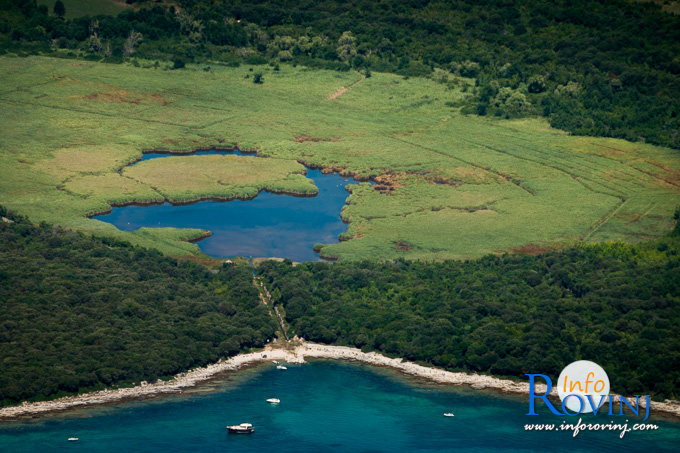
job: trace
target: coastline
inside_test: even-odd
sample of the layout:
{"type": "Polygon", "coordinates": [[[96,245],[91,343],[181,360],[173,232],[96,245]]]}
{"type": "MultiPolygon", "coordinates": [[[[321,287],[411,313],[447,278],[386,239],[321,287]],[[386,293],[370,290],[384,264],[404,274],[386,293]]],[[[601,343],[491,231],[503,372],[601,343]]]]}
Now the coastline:
{"type": "MultiPolygon", "coordinates": [[[[357,361],[376,366],[388,367],[412,376],[423,378],[442,384],[470,386],[474,390],[493,390],[510,393],[529,394],[529,384],[483,375],[454,372],[423,366],[398,358],[392,359],[375,352],[365,353],[356,348],[326,345],[293,340],[294,347],[287,348],[269,345],[262,351],[238,355],[207,366],[179,374],[169,381],[158,381],[152,384],[144,382],[132,388],[110,389],[43,402],[25,403],[0,409],[0,420],[9,420],[56,412],[91,405],[108,404],[130,400],[148,398],[165,394],[182,393],[182,389],[191,388],[224,372],[235,371],[249,365],[277,360],[293,364],[304,364],[306,358],[315,358],[357,361]]],[[[668,400],[664,402],[651,402],[651,409],[669,415],[680,417],[680,403],[668,400]]],[[[544,384],[536,384],[536,394],[543,394],[548,387],[544,384]]],[[[549,396],[557,398],[557,391],[554,386],[549,396]]],[[[640,406],[645,408],[645,401],[640,401],[640,406]]]]}

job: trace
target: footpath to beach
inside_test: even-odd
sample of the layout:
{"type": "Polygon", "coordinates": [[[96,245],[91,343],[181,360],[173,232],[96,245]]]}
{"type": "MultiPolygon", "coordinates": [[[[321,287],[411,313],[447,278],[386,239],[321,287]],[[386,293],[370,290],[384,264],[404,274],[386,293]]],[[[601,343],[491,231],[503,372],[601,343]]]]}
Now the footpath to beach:
{"type": "MultiPolygon", "coordinates": [[[[131,388],[110,389],[44,402],[28,403],[0,409],[0,419],[4,419],[30,416],[96,404],[108,404],[127,400],[147,398],[164,394],[181,393],[183,389],[191,388],[214,377],[220,373],[237,370],[245,366],[264,362],[279,361],[294,364],[305,364],[305,358],[319,358],[357,361],[377,366],[389,367],[410,375],[428,379],[438,383],[453,385],[467,385],[474,389],[487,389],[520,394],[529,394],[529,384],[496,378],[491,376],[454,372],[419,365],[396,358],[389,358],[374,352],[365,353],[355,348],[315,344],[296,339],[284,346],[268,345],[264,351],[238,355],[211,365],[179,374],[169,381],[158,381],[154,383],[143,382],[139,385],[131,388]]],[[[668,400],[664,402],[651,402],[652,410],[666,413],[680,417],[680,403],[668,400]]],[[[547,388],[545,384],[536,384],[535,394],[543,394],[547,388]]],[[[557,390],[553,388],[550,395],[557,397],[557,390]]],[[[646,403],[641,399],[640,404],[644,409],[646,403]]]]}

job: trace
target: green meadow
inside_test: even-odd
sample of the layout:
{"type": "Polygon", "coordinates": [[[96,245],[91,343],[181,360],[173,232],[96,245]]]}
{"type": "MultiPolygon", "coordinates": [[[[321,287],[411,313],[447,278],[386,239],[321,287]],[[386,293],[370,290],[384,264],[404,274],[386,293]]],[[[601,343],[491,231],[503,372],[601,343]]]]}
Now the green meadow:
{"type": "Polygon", "coordinates": [[[326,167],[378,181],[376,188],[356,184],[341,215],[350,223],[342,242],[323,246],[321,255],[344,259],[466,259],[491,253],[539,251],[581,241],[637,241],[658,237],[670,229],[673,212],[680,203],[680,159],[674,150],[618,140],[571,136],[551,128],[541,120],[500,120],[461,115],[455,106],[475,82],[449,75],[446,82],[377,73],[363,80],[357,72],[332,72],[282,65],[278,71],[268,66],[194,66],[170,71],[166,64],[144,61],[122,65],[40,57],[20,58],[0,57],[0,204],[37,222],[46,221],[89,233],[109,235],[178,256],[199,253],[197,246],[184,241],[201,234],[200,230],[145,229],[129,234],[87,216],[130,202],[184,202],[205,198],[249,198],[261,191],[313,194],[316,190],[301,164],[326,167]],[[128,165],[141,158],[143,150],[189,151],[197,148],[234,146],[257,151],[265,160],[231,156],[175,156],[128,165]],[[263,73],[264,84],[253,84],[254,73],[263,73]],[[352,85],[344,94],[332,99],[333,93],[352,85]]]}

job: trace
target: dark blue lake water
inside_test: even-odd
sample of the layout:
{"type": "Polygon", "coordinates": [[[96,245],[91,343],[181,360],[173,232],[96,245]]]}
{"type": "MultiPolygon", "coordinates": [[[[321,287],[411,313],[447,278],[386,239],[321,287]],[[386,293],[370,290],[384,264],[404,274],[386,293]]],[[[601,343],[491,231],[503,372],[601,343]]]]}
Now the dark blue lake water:
{"type": "MultiPolygon", "coordinates": [[[[256,153],[249,153],[243,152],[237,149],[232,150],[202,150],[184,154],[179,154],[180,155],[233,155],[242,156],[257,157],[256,153]]],[[[178,154],[169,153],[158,152],[156,153],[144,153],[141,160],[134,163],[134,165],[142,161],[158,158],[163,158],[173,156],[178,154]]]]}
{"type": "MultiPolygon", "coordinates": [[[[313,249],[315,243],[337,243],[339,235],[347,230],[347,225],[340,219],[340,212],[349,194],[344,187],[357,182],[350,178],[344,178],[336,174],[322,174],[320,170],[308,170],[307,177],[313,180],[320,192],[314,197],[299,197],[262,192],[253,200],[235,200],[226,202],[205,201],[187,205],[173,205],[169,203],[149,206],[127,206],[113,209],[110,214],[93,218],[110,223],[124,231],[134,231],[141,227],[166,227],[206,229],[212,231],[212,236],[197,243],[204,253],[217,257],[251,256],[256,257],[282,257],[297,261],[314,261],[320,259],[313,249]]],[[[247,156],[256,156],[251,153],[223,151],[202,151],[191,154],[235,154],[247,156]]],[[[167,159],[169,154],[145,154],[142,160],[162,157],[167,159]]]]}
{"type": "MultiPolygon", "coordinates": [[[[490,393],[417,382],[389,370],[342,362],[316,361],[302,366],[289,366],[287,371],[276,370],[271,364],[229,375],[225,380],[213,383],[210,392],[88,409],[35,422],[0,423],[0,450],[8,452],[252,452],[422,452],[426,451],[487,452],[677,452],[680,444],[680,423],[649,419],[660,428],[652,432],[630,432],[621,440],[617,432],[588,431],[575,437],[569,432],[528,432],[523,429],[526,423],[560,423],[563,417],[551,416],[527,417],[528,404],[525,397],[496,397],[490,393]],[[251,422],[256,431],[249,435],[228,434],[225,425],[251,422]],[[273,396],[282,402],[274,407],[264,400],[273,396]],[[443,417],[444,412],[455,412],[455,418],[443,417]],[[72,436],[80,438],[79,442],[66,442],[72,436]]],[[[588,422],[608,423],[610,418],[589,416],[588,422]]]]}

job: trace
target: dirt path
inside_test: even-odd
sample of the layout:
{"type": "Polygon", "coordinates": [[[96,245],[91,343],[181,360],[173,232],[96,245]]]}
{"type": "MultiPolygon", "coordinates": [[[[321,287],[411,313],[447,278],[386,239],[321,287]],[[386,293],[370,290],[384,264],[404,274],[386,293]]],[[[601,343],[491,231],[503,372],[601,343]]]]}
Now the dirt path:
{"type": "Polygon", "coordinates": [[[366,78],[366,76],[362,74],[360,79],[349,86],[347,87],[343,87],[331,95],[328,99],[330,100],[335,99],[337,98],[362,81],[366,78]]]}
{"type": "Polygon", "coordinates": [[[286,341],[289,341],[285,324],[281,315],[277,308],[274,304],[271,299],[271,295],[266,287],[260,277],[255,276],[254,281],[255,287],[258,289],[260,298],[262,302],[268,309],[271,317],[275,315],[278,321],[281,330],[283,334],[286,341]],[[274,311],[274,314],[272,314],[272,307],[274,311]]]}

